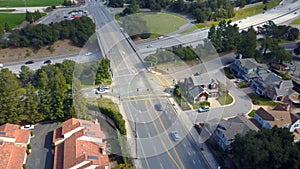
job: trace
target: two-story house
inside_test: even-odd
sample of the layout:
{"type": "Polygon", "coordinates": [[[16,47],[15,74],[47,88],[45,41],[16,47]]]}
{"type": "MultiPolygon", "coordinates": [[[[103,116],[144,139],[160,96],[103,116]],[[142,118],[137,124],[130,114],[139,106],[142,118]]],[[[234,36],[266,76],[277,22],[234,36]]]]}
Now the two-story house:
{"type": "Polygon", "coordinates": [[[261,64],[257,63],[255,59],[251,58],[247,58],[245,59],[235,59],[233,63],[231,64],[230,69],[233,74],[237,77],[241,78],[247,81],[250,81],[258,77],[258,76],[257,72],[261,69],[267,69],[267,65],[263,64],[261,64]]]}
{"type": "Polygon", "coordinates": [[[196,74],[190,77],[184,79],[184,82],[182,88],[181,86],[182,94],[187,98],[189,102],[194,103],[204,101],[208,101],[206,100],[210,97],[218,97],[219,87],[218,82],[217,84],[216,80],[209,76],[210,75],[206,73],[204,74],[196,74]]]}
{"type": "Polygon", "coordinates": [[[30,131],[28,130],[22,130],[19,125],[12,124],[6,123],[0,127],[0,168],[11,169],[21,169],[26,162],[27,155],[26,150],[27,150],[27,146],[30,142],[30,131]]]}
{"type": "Polygon", "coordinates": [[[256,112],[253,119],[258,123],[258,127],[261,128],[265,128],[270,129],[274,127],[275,126],[282,128],[288,128],[295,136],[295,140],[293,141],[297,142],[300,141],[299,129],[300,127],[300,120],[293,114],[289,112],[289,110],[290,106],[288,105],[286,106],[277,106],[271,110],[265,110],[264,108],[260,107],[256,112]]]}
{"type": "Polygon", "coordinates": [[[100,125],[86,120],[72,118],[62,123],[62,126],[54,130],[53,137],[53,143],[55,144],[54,157],[54,169],[59,169],[82,168],[86,168],[109,169],[109,162],[108,155],[106,151],[106,143],[102,141],[105,137],[104,134],[101,130],[100,125]]]}
{"type": "Polygon", "coordinates": [[[218,122],[213,120],[210,122],[208,122],[206,126],[209,133],[212,133],[212,137],[223,150],[229,150],[231,149],[230,145],[234,140],[236,134],[239,134],[244,135],[248,132],[252,130],[258,131],[258,128],[250,121],[245,117],[243,116],[236,116],[236,117],[228,119],[228,120],[223,119],[218,122]]]}
{"type": "Polygon", "coordinates": [[[258,78],[254,80],[253,80],[251,85],[254,89],[257,94],[265,96],[273,100],[274,101],[284,101],[285,98],[291,94],[296,92],[292,89],[294,86],[292,80],[284,80],[278,75],[272,72],[268,71],[267,72],[259,73],[258,78]]]}

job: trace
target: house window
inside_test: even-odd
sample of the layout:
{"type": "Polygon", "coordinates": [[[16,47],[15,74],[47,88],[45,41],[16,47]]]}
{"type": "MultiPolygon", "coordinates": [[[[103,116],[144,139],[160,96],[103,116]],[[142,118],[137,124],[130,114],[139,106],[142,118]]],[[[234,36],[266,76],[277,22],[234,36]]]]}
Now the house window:
{"type": "Polygon", "coordinates": [[[206,101],[206,97],[204,96],[203,95],[200,99],[200,101],[206,101]]]}

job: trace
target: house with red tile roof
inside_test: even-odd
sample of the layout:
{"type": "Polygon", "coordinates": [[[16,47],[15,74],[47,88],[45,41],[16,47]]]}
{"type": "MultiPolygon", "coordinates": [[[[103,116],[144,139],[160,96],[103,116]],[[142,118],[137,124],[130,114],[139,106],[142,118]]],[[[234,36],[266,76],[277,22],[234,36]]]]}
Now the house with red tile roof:
{"type": "Polygon", "coordinates": [[[79,169],[87,168],[91,168],[104,169],[108,168],[109,164],[108,154],[106,152],[106,143],[103,142],[104,134],[101,130],[100,125],[86,120],[72,118],[64,122],[61,127],[54,130],[53,137],[53,143],[55,144],[54,157],[54,169],[60,169],[81,168],[79,169]]]}
{"type": "Polygon", "coordinates": [[[26,161],[27,155],[26,153],[27,145],[30,141],[30,131],[28,130],[22,130],[19,125],[12,124],[6,123],[0,127],[0,168],[7,169],[22,169],[23,165],[26,161]]]}

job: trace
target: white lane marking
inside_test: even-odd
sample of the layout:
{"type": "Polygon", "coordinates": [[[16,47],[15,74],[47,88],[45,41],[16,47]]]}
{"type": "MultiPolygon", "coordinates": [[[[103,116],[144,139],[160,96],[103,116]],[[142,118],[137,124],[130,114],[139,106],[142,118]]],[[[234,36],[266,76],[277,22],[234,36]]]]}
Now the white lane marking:
{"type": "Polygon", "coordinates": [[[184,142],[183,144],[186,149],[186,144],[184,142]]]}
{"type": "Polygon", "coordinates": [[[189,152],[188,150],[188,155],[191,156],[190,150],[189,152]]]}
{"type": "Polygon", "coordinates": [[[148,132],[147,132],[149,139],[151,136],[149,132],[148,132]]]}
{"type": "Polygon", "coordinates": [[[164,168],[161,162],[160,163],[160,167],[163,169],[164,169],[164,168]]]}
{"type": "Polygon", "coordinates": [[[195,166],[196,163],[195,160],[192,160],[195,166]]]}

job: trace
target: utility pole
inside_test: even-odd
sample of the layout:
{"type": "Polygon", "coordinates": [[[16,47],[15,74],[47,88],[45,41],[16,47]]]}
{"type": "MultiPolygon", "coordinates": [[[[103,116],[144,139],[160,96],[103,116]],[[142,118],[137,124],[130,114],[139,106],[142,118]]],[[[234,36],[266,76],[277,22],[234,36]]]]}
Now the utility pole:
{"type": "Polygon", "coordinates": [[[138,147],[137,142],[137,128],[136,121],[134,122],[135,126],[135,144],[136,150],[135,148],[136,152],[136,159],[138,159],[138,149],[137,145],[138,147]]]}

